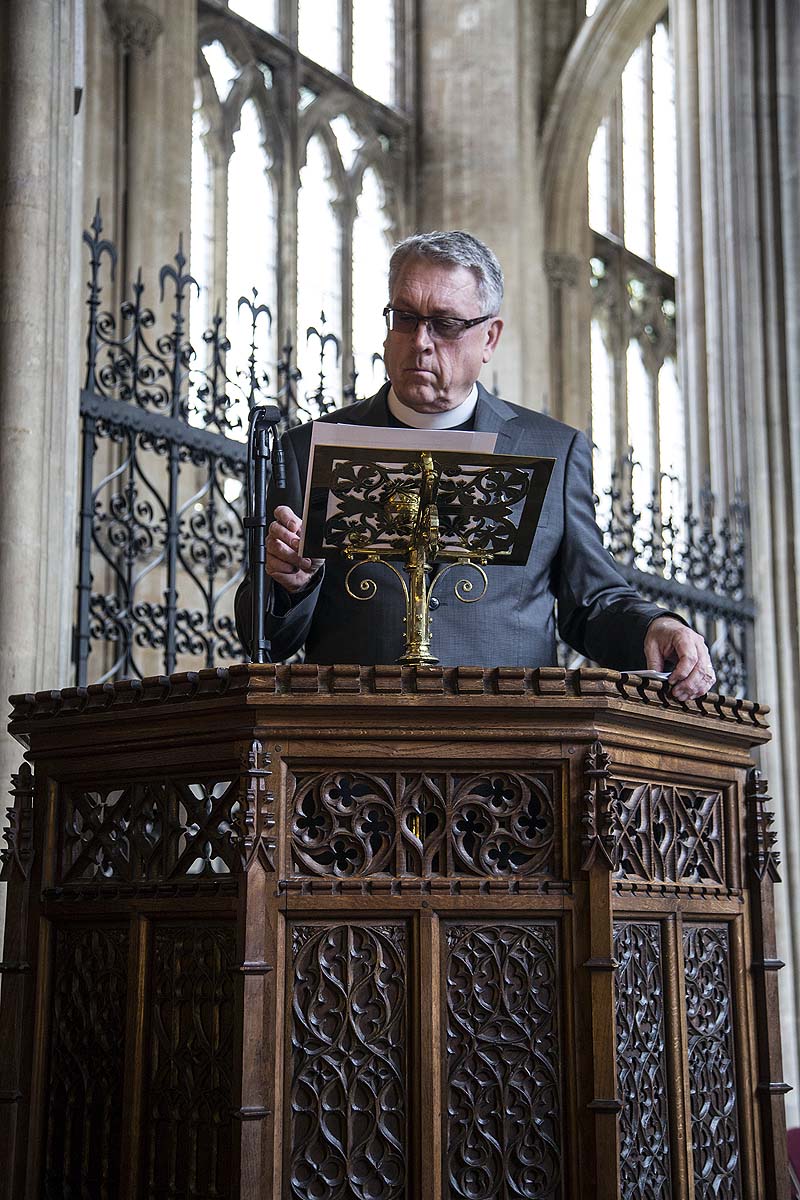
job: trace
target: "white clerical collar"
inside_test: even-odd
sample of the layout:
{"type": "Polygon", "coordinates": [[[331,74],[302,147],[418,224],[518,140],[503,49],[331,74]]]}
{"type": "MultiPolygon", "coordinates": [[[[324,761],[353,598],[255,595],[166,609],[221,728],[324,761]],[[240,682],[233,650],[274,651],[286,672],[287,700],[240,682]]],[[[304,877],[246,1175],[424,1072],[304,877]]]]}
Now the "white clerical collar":
{"type": "Polygon", "coordinates": [[[389,410],[396,419],[407,426],[420,429],[444,429],[453,428],[464,424],[472,418],[477,404],[478,396],[478,387],[476,382],[464,401],[453,409],[435,413],[419,413],[401,402],[396,395],[393,388],[389,390],[387,401],[389,410]]]}

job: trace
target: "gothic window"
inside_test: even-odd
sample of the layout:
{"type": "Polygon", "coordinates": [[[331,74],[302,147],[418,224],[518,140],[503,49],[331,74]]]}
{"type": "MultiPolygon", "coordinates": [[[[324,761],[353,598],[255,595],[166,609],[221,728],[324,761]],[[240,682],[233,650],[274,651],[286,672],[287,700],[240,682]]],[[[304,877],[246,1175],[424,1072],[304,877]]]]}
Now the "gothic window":
{"type": "Polygon", "coordinates": [[[277,32],[277,20],[278,0],[228,0],[228,6],[231,11],[245,18],[253,24],[264,30],[271,32],[277,32]]]}
{"type": "Polygon", "coordinates": [[[608,527],[612,489],[623,492],[638,516],[637,562],[651,535],[661,535],[654,525],[677,531],[685,521],[687,468],[684,409],[676,372],[675,297],[678,239],[674,73],[667,15],[634,51],[624,69],[611,106],[598,127],[588,162],[588,215],[593,237],[591,268],[593,307],[591,347],[592,431],[594,450],[595,489],[599,496],[601,522],[608,527]]]}
{"type": "Polygon", "coordinates": [[[378,172],[372,167],[367,167],[363,174],[357,202],[357,213],[353,228],[353,357],[359,392],[369,394],[379,388],[384,376],[382,361],[375,360],[385,335],[382,311],[386,301],[385,279],[388,275],[391,230],[387,213],[385,190],[378,172]]]}
{"type": "Polygon", "coordinates": [[[404,202],[408,192],[412,121],[408,68],[402,54],[411,0],[229,0],[227,11],[211,0],[200,0],[198,73],[193,128],[190,270],[201,286],[190,312],[191,341],[202,367],[203,333],[219,312],[229,341],[224,368],[246,396],[251,366],[250,339],[255,339],[257,372],[270,378],[267,394],[276,394],[286,364],[303,372],[295,388],[301,410],[341,403],[343,396],[368,395],[383,381],[381,358],[387,263],[392,244],[404,231],[404,202]]]}
{"type": "Polygon", "coordinates": [[[306,144],[306,160],[300,172],[300,187],[298,199],[298,304],[297,317],[298,345],[297,358],[307,392],[316,386],[315,372],[322,369],[330,387],[339,382],[339,358],[334,343],[324,341],[328,331],[340,332],[342,313],[342,275],[341,230],[336,211],[337,190],[333,178],[333,164],[337,162],[335,148],[325,145],[320,135],[313,135],[306,144]],[[308,330],[317,330],[317,336],[308,341],[308,330]]]}
{"type": "MultiPolygon", "coordinates": [[[[269,150],[255,101],[251,98],[241,106],[238,129],[233,132],[233,151],[228,161],[227,182],[226,293],[226,329],[231,348],[229,353],[228,374],[247,373],[253,313],[239,304],[240,297],[252,298],[255,312],[263,302],[272,308],[277,291],[277,213],[274,183],[270,173],[269,150]]],[[[272,363],[277,357],[276,330],[263,313],[256,320],[259,347],[265,360],[272,363]]]]}

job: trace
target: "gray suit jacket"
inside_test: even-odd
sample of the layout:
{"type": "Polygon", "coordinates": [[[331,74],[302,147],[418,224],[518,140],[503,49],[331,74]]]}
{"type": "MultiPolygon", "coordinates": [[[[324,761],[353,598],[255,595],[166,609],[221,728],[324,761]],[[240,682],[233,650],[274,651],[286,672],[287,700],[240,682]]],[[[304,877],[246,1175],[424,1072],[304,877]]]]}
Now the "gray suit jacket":
{"type": "MultiPolygon", "coordinates": [[[[553,605],[557,600],[559,633],[567,643],[599,664],[620,669],[644,667],[643,640],[649,623],[665,611],[642,599],[623,581],[603,543],[594,517],[590,448],[583,434],[543,414],[506,403],[480,386],[474,429],[497,433],[496,452],[553,457],[556,461],[527,566],[488,566],[489,589],[483,599],[471,605],[458,601],[448,580],[436,590],[441,604],[432,614],[432,651],[444,666],[542,666],[556,663],[556,619],[553,605]]],[[[351,564],[342,559],[329,559],[310,589],[295,598],[274,584],[268,602],[268,628],[274,661],[283,660],[304,645],[306,661],[317,663],[392,664],[403,652],[404,601],[400,584],[389,570],[376,564],[362,567],[358,577],[372,576],[379,590],[368,602],[348,597],[343,579],[351,564]]],[[[283,438],[287,483],[286,492],[270,496],[270,512],[280,502],[301,513],[310,448],[311,424],[291,429],[283,438]]],[[[321,418],[333,422],[386,426],[388,384],[374,396],[321,418]]],[[[250,640],[250,587],[245,579],[236,598],[237,627],[246,646],[250,640]]]]}

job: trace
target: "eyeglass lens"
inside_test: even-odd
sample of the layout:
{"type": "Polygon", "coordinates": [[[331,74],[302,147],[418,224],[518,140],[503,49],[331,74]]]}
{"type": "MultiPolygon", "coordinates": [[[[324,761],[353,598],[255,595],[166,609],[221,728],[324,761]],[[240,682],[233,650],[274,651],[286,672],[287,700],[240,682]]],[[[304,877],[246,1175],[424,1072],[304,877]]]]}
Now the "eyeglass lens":
{"type": "Polygon", "coordinates": [[[472,323],[455,317],[437,316],[424,317],[415,313],[390,308],[386,310],[387,323],[389,330],[406,333],[414,333],[420,323],[424,323],[434,339],[454,340],[460,337],[472,323]]]}

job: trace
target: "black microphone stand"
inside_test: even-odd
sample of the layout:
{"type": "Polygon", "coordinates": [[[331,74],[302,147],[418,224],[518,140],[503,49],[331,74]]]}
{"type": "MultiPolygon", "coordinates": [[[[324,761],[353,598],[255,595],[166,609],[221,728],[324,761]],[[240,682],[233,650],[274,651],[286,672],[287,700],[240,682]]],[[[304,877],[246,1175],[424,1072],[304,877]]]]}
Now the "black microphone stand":
{"type": "Polygon", "coordinates": [[[258,663],[271,662],[271,646],[265,631],[265,601],[267,593],[266,552],[267,521],[267,496],[274,460],[276,488],[283,490],[286,484],[283,455],[275,428],[283,418],[280,409],[273,405],[257,405],[250,410],[249,420],[247,464],[247,513],[244,524],[247,534],[247,567],[251,581],[251,630],[250,661],[258,663]]]}

